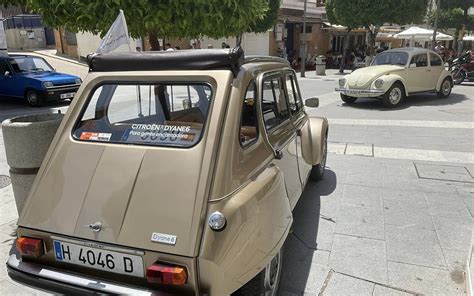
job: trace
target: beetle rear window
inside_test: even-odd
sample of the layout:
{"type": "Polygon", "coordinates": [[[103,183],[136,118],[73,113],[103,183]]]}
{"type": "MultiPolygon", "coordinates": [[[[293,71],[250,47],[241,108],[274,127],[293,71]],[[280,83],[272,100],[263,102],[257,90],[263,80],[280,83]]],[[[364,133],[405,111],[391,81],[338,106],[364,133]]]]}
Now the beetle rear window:
{"type": "Polygon", "coordinates": [[[103,84],[92,93],[79,122],[73,132],[73,137],[78,140],[127,144],[134,144],[166,146],[190,147],[198,143],[202,135],[212,97],[212,90],[210,86],[204,83],[190,84],[103,84]]]}

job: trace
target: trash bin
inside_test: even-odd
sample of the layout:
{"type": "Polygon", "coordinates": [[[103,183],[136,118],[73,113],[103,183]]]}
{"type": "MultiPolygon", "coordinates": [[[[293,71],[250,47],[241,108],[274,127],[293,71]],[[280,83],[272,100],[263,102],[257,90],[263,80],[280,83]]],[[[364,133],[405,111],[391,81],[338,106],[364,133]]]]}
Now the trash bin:
{"type": "Polygon", "coordinates": [[[2,124],[2,130],[7,162],[10,167],[10,175],[18,213],[20,214],[31,187],[38,171],[64,115],[59,113],[54,114],[42,114],[21,116],[5,120],[2,124]]]}
{"type": "Polygon", "coordinates": [[[326,65],[326,58],[324,55],[320,55],[316,57],[316,75],[325,75],[326,65]]]}

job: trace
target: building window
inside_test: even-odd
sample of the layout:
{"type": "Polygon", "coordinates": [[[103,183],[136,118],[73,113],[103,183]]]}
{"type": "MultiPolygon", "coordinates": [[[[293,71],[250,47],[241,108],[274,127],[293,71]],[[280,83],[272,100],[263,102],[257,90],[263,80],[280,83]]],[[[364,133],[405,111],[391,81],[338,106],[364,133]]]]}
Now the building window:
{"type": "Polygon", "coordinates": [[[64,31],[64,37],[67,45],[77,45],[77,43],[76,34],[68,31],[64,31]]]}

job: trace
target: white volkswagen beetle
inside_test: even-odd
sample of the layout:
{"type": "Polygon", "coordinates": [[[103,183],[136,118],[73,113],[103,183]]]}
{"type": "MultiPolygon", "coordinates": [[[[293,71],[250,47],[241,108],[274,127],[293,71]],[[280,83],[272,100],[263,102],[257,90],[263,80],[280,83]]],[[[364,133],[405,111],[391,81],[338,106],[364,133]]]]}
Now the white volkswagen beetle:
{"type": "Polygon", "coordinates": [[[400,48],[385,51],[376,56],[370,67],[362,68],[354,71],[350,74],[345,76],[338,81],[339,87],[335,89],[341,93],[341,98],[345,103],[352,104],[360,97],[379,98],[386,107],[393,108],[401,104],[406,97],[418,92],[436,92],[439,97],[445,98],[450,95],[453,84],[453,80],[451,74],[445,69],[443,61],[439,55],[433,51],[421,48],[400,48]]]}

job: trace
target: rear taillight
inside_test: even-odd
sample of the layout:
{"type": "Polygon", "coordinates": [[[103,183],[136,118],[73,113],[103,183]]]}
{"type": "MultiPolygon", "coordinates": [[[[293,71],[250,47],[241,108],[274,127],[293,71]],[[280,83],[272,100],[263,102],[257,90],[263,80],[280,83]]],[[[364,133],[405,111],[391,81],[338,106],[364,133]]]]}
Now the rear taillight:
{"type": "Polygon", "coordinates": [[[41,239],[25,237],[21,237],[17,239],[16,243],[16,247],[22,256],[23,255],[38,257],[42,256],[44,253],[43,242],[41,239]]]}
{"type": "Polygon", "coordinates": [[[157,283],[167,285],[184,285],[187,281],[187,275],[185,267],[165,265],[156,263],[147,268],[146,275],[147,281],[150,283],[157,283]]]}

